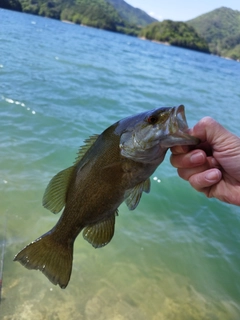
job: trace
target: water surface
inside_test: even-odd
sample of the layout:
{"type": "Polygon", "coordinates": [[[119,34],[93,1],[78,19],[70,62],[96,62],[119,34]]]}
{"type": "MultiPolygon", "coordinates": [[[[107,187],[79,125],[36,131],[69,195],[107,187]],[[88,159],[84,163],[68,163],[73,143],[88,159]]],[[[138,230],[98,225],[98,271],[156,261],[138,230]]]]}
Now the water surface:
{"type": "Polygon", "coordinates": [[[162,45],[127,36],[65,23],[44,18],[4,10],[0,10],[0,187],[0,229],[1,247],[5,243],[2,298],[0,318],[6,320],[37,319],[73,319],[123,320],[140,319],[167,320],[171,319],[186,320],[209,319],[238,320],[240,313],[240,208],[222,203],[214,199],[207,199],[178,177],[175,169],[170,166],[169,154],[151,179],[151,193],[143,196],[141,202],[135,211],[129,212],[125,204],[120,207],[114,238],[106,247],[96,250],[79,236],[75,242],[73,272],[69,286],[64,290],[54,286],[40,272],[30,271],[12,261],[15,254],[24,246],[50,229],[60,217],[42,208],[41,201],[45,187],[52,176],[73,163],[78,148],[89,135],[100,133],[107,127],[123,117],[162,106],[185,105],[189,126],[193,126],[198,120],[207,115],[212,116],[239,136],[240,76],[240,64],[214,56],[169,46],[162,45]]]}

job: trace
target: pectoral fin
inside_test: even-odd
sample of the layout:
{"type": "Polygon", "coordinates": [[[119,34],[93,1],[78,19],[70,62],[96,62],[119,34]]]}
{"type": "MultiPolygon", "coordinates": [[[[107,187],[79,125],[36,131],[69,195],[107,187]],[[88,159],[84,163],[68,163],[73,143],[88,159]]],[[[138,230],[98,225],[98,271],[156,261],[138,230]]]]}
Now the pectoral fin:
{"type": "Polygon", "coordinates": [[[65,205],[67,192],[72,175],[72,174],[77,163],[82,159],[85,154],[91,147],[94,144],[98,137],[98,135],[94,135],[85,140],[85,144],[81,147],[77,155],[74,165],[66,169],[61,171],[51,179],[45,191],[42,202],[43,206],[54,213],[60,212],[65,205]]]}
{"type": "Polygon", "coordinates": [[[68,187],[74,170],[74,166],[73,166],[61,171],[51,179],[45,191],[42,202],[43,206],[49,210],[54,213],[56,213],[60,212],[65,205],[66,201],[66,196],[68,187]]]}
{"type": "Polygon", "coordinates": [[[149,193],[150,189],[150,179],[148,178],[147,180],[139,184],[132,189],[128,190],[125,194],[125,202],[130,210],[134,210],[137,206],[138,205],[142,195],[142,191],[143,192],[149,193]]]}
{"type": "Polygon", "coordinates": [[[102,247],[108,244],[111,240],[114,234],[115,219],[115,215],[117,215],[117,210],[111,217],[106,220],[99,222],[99,223],[92,226],[86,227],[83,231],[83,235],[84,239],[91,243],[93,247],[98,248],[102,247]]]}

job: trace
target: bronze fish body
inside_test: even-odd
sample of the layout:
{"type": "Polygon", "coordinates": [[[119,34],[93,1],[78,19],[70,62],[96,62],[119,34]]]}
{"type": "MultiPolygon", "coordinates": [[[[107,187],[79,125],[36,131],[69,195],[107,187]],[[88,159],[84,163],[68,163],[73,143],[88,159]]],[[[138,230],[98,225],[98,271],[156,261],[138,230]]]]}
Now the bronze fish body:
{"type": "Polygon", "coordinates": [[[79,152],[75,163],[70,167],[58,173],[49,183],[43,197],[43,206],[54,213],[58,213],[64,208],[62,215],[56,225],[48,232],[28,245],[16,255],[14,260],[18,261],[28,269],[36,269],[42,271],[52,283],[64,289],[67,285],[71,276],[74,242],[79,233],[83,230],[83,237],[96,248],[102,247],[109,243],[114,234],[115,218],[118,214],[118,208],[124,200],[130,210],[135,209],[141,198],[142,192],[150,192],[150,177],[164,158],[169,147],[176,145],[191,145],[198,144],[198,139],[187,134],[188,129],[183,106],[172,108],[161,108],[149,111],[120,120],[108,128],[101,134],[89,138],[79,152]]]}

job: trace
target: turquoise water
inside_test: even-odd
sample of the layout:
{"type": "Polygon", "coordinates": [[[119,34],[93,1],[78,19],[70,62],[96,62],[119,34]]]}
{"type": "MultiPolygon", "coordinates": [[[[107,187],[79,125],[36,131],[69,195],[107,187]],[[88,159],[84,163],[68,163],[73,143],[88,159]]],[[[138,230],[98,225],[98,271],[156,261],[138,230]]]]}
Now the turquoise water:
{"type": "Polygon", "coordinates": [[[158,44],[126,36],[19,13],[0,10],[0,204],[0,248],[4,247],[2,302],[0,308],[0,319],[9,320],[35,319],[137,320],[198,320],[240,320],[240,208],[222,203],[214,199],[207,199],[178,177],[176,171],[170,164],[168,154],[151,179],[152,186],[150,194],[144,195],[136,210],[130,213],[124,203],[120,208],[113,240],[104,248],[95,250],[79,235],[75,245],[73,271],[69,286],[64,290],[54,286],[40,272],[30,271],[12,261],[15,254],[24,246],[51,228],[59,218],[41,206],[42,195],[50,178],[60,170],[72,164],[79,147],[88,136],[102,131],[117,120],[129,115],[162,106],[185,105],[189,126],[193,126],[203,116],[210,115],[238,135],[240,118],[240,63],[183,49],[158,44]]]}

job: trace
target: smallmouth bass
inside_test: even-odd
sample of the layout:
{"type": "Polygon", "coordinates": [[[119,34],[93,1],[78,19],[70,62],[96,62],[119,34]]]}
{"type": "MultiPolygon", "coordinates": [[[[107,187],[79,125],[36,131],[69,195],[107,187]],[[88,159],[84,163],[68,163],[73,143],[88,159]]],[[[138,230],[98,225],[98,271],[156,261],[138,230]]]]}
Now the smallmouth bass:
{"type": "Polygon", "coordinates": [[[72,269],[73,251],[74,242],[79,233],[83,231],[83,237],[96,248],[102,247],[109,243],[114,234],[115,219],[118,214],[118,208],[124,200],[130,210],[135,210],[141,198],[142,192],[148,193],[150,189],[150,177],[163,160],[168,149],[175,145],[196,145],[200,140],[187,134],[188,128],[183,105],[178,107],[164,107],[142,113],[122,119],[109,127],[99,135],[93,136],[86,140],[84,146],[80,148],[76,161],[71,167],[61,171],[50,180],[43,197],[43,206],[54,213],[58,213],[64,208],[61,217],[55,226],[49,231],[28,245],[15,256],[14,260],[19,262],[28,269],[40,270],[53,284],[58,285],[62,288],[66,288],[70,279],[72,269]]]}

